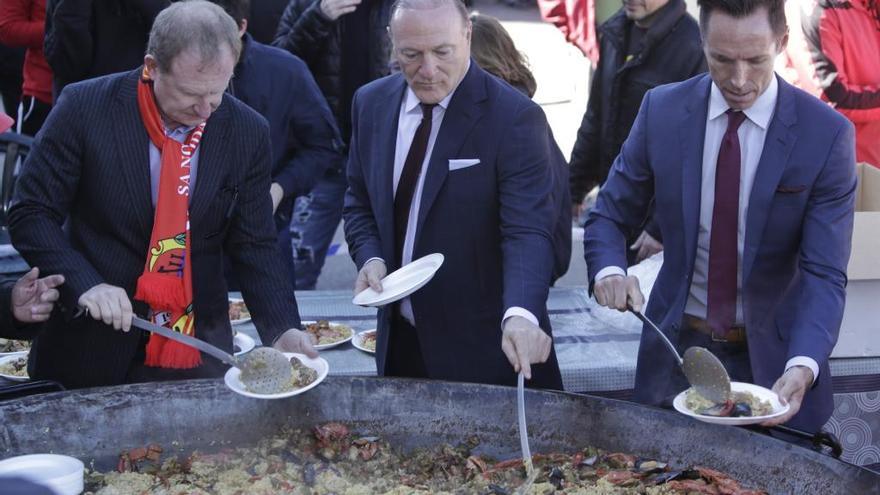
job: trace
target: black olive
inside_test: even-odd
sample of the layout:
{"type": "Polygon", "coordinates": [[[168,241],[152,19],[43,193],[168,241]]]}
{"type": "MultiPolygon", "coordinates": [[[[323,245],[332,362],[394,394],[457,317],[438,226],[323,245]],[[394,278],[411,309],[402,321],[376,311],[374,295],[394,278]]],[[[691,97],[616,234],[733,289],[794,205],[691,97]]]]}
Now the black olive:
{"type": "Polygon", "coordinates": [[[744,402],[735,403],[730,415],[732,417],[748,417],[752,416],[752,412],[751,408],[749,404],[744,402]]]}
{"type": "Polygon", "coordinates": [[[548,477],[550,483],[554,485],[557,490],[562,490],[562,483],[564,480],[564,473],[557,467],[553,467],[548,477]]]}
{"type": "Polygon", "coordinates": [[[488,487],[489,491],[485,495],[510,495],[509,491],[501,486],[496,484],[489,484],[488,487]]]}

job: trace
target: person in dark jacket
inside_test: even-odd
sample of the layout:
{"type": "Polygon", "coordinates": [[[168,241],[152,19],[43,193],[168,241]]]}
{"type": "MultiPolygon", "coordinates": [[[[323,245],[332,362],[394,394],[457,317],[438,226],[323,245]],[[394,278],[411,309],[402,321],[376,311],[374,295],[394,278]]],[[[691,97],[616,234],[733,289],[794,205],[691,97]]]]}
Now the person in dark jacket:
{"type": "MultiPolygon", "coordinates": [[[[389,74],[390,42],[386,29],[390,16],[391,0],[291,0],[280,22],[274,45],[289,51],[303,59],[310,69],[335,115],[346,149],[351,135],[351,102],[355,91],[362,85],[389,74]]],[[[298,199],[291,226],[294,248],[294,262],[296,267],[297,289],[314,289],[334,234],[342,217],[343,199],[347,185],[345,175],[341,165],[329,169],[309,195],[298,199]]]]}
{"type": "Polygon", "coordinates": [[[157,14],[170,4],[170,0],[47,0],[47,6],[44,47],[44,54],[54,74],[53,93],[56,99],[64,86],[71,83],[100,76],[134,69],[142,64],[150,29],[157,14]]]}
{"type": "Polygon", "coordinates": [[[256,0],[251,3],[250,14],[248,17],[248,23],[247,32],[257,41],[264,44],[272,44],[282,15],[290,0],[256,0]]]}
{"type": "Polygon", "coordinates": [[[229,14],[242,29],[242,51],[229,87],[228,92],[261,114],[269,123],[273,166],[271,191],[279,244],[292,281],[295,280],[289,225],[295,197],[308,193],[329,167],[338,167],[342,161],[341,142],[331,111],[307,67],[301,59],[281,49],[259,43],[246,33],[251,0],[211,0],[229,14]]]}
{"type": "Polygon", "coordinates": [[[23,70],[25,50],[22,48],[14,48],[0,43],[0,94],[5,111],[12,112],[17,106],[21,97],[23,81],[23,70]]]}
{"type": "MultiPolygon", "coordinates": [[[[473,12],[469,17],[472,26],[471,39],[471,58],[483,69],[506,82],[530,98],[534,96],[537,89],[537,83],[527,64],[524,55],[518,51],[512,39],[501,23],[494,17],[473,12]]],[[[572,247],[572,217],[569,207],[571,200],[568,187],[569,179],[569,167],[551,132],[548,142],[553,144],[550,148],[551,160],[555,164],[553,168],[554,180],[553,194],[557,217],[553,232],[553,249],[554,259],[551,277],[551,285],[566,273],[570,263],[572,247]]]]}
{"type": "MultiPolygon", "coordinates": [[[[574,217],[580,217],[582,213],[581,203],[588,192],[605,181],[611,166],[630,130],[644,95],[649,89],[663,84],[682,81],[707,70],[697,23],[687,12],[684,0],[625,0],[623,7],[600,27],[600,59],[592,80],[589,100],[570,159],[570,183],[574,217]]],[[[628,234],[628,244],[631,248],[627,258],[631,265],[663,249],[662,240],[649,215],[642,227],[628,234]]]]}

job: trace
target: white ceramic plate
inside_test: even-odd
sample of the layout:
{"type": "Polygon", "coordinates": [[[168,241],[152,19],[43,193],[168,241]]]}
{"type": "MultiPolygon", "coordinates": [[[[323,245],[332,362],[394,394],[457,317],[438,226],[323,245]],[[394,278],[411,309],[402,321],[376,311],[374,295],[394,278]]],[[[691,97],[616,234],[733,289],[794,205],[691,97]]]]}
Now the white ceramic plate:
{"type": "MultiPolygon", "coordinates": [[[[343,344],[351,340],[354,334],[354,330],[350,326],[346,325],[336,322],[327,322],[333,327],[338,326],[342,326],[348,328],[349,332],[348,337],[338,341],[332,343],[328,343],[319,345],[315,345],[314,348],[319,351],[329,349],[343,344]]],[[[305,331],[305,326],[311,324],[315,324],[317,321],[302,321],[303,331],[305,331]]]]}
{"type": "Polygon", "coordinates": [[[762,416],[740,417],[717,417],[697,414],[686,407],[686,390],[677,395],[673,402],[673,407],[681,413],[692,417],[698,420],[709,423],[725,425],[737,426],[761,423],[767,420],[783,415],[788,412],[790,405],[782,405],[777,394],[770,390],[760,386],[752,384],[739,382],[731,382],[731,390],[735,392],[749,392],[761,400],[770,402],[772,409],[770,414],[762,416]]]}
{"type": "MultiPolygon", "coordinates": [[[[230,322],[233,326],[242,324],[247,323],[251,321],[251,316],[240,318],[236,320],[230,320],[230,322]]],[[[243,299],[237,298],[229,298],[229,304],[240,302],[244,302],[243,299]]],[[[247,315],[250,315],[249,311],[247,315]]]]}
{"type": "Polygon", "coordinates": [[[373,334],[375,335],[377,329],[370,329],[357,333],[352,339],[352,345],[358,349],[371,354],[375,354],[375,350],[372,350],[364,346],[364,339],[366,335],[373,334]]]}
{"type": "Polygon", "coordinates": [[[352,301],[355,305],[379,307],[397,301],[410,295],[428,283],[443,263],[445,257],[439,253],[435,253],[423,257],[406,265],[385,277],[381,281],[383,291],[379,293],[369,287],[355,296],[352,301]]]}
{"type": "Polygon", "coordinates": [[[254,349],[255,345],[255,340],[248,335],[240,332],[235,332],[233,339],[233,345],[239,349],[233,353],[237,356],[254,349]]]}
{"type": "MultiPolygon", "coordinates": [[[[3,355],[5,356],[0,357],[0,365],[2,365],[16,360],[22,358],[27,359],[28,351],[23,351],[21,352],[14,353],[3,355]]],[[[28,381],[30,377],[24,376],[25,377],[1,373],[0,372],[0,377],[13,381],[22,382],[28,381]]]]}
{"type": "Polygon", "coordinates": [[[56,493],[64,495],[82,493],[84,486],[84,464],[79,460],[69,456],[50,454],[32,454],[9,458],[0,462],[0,477],[19,477],[46,486],[56,493]]]}
{"type": "Polygon", "coordinates": [[[284,353],[288,358],[292,357],[296,357],[305,365],[317,371],[318,375],[315,381],[304,387],[286,392],[273,394],[259,394],[248,391],[240,379],[241,370],[232,366],[226,373],[224,377],[225,384],[232,390],[237,393],[248,397],[262,399],[279,399],[294,396],[305,392],[316,386],[325,379],[329,371],[329,365],[326,360],[320,357],[312,359],[302,354],[294,353],[284,353]]]}

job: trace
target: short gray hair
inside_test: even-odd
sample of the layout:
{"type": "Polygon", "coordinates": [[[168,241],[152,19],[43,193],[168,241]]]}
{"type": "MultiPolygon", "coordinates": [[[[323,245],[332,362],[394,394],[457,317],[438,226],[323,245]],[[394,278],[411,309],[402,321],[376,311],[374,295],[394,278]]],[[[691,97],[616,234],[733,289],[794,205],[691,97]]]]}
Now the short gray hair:
{"type": "Polygon", "coordinates": [[[174,58],[191,48],[198,52],[203,62],[214,60],[221,55],[221,46],[228,46],[235,60],[239,58],[242,46],[238,27],[235,22],[221,7],[204,0],[185,0],[173,3],[159,13],[154,22],[150,34],[146,53],[155,59],[161,72],[170,72],[174,58]]]}
{"type": "Polygon", "coordinates": [[[391,9],[390,19],[394,19],[395,15],[401,10],[426,10],[438,8],[451,4],[460,15],[462,22],[462,26],[467,26],[470,21],[468,9],[463,0],[395,0],[391,9]]]}

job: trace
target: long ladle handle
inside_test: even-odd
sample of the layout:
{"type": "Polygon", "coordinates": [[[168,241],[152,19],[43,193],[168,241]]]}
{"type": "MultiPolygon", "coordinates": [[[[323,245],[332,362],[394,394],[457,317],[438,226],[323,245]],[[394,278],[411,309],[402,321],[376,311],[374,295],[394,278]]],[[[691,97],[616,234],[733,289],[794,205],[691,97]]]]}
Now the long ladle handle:
{"type": "Polygon", "coordinates": [[[237,367],[239,366],[236,358],[230,354],[202,340],[194,338],[155,324],[135,316],[132,319],[132,325],[143,330],[155,333],[188,346],[193,347],[210,355],[226,363],[237,367]]]}
{"type": "Polygon", "coordinates": [[[627,309],[632,313],[640,320],[657,332],[657,333],[662,339],[670,350],[675,356],[679,365],[683,365],[683,359],[669,339],[665,335],[652,321],[641,313],[634,310],[630,304],[627,304],[627,309]]]}

